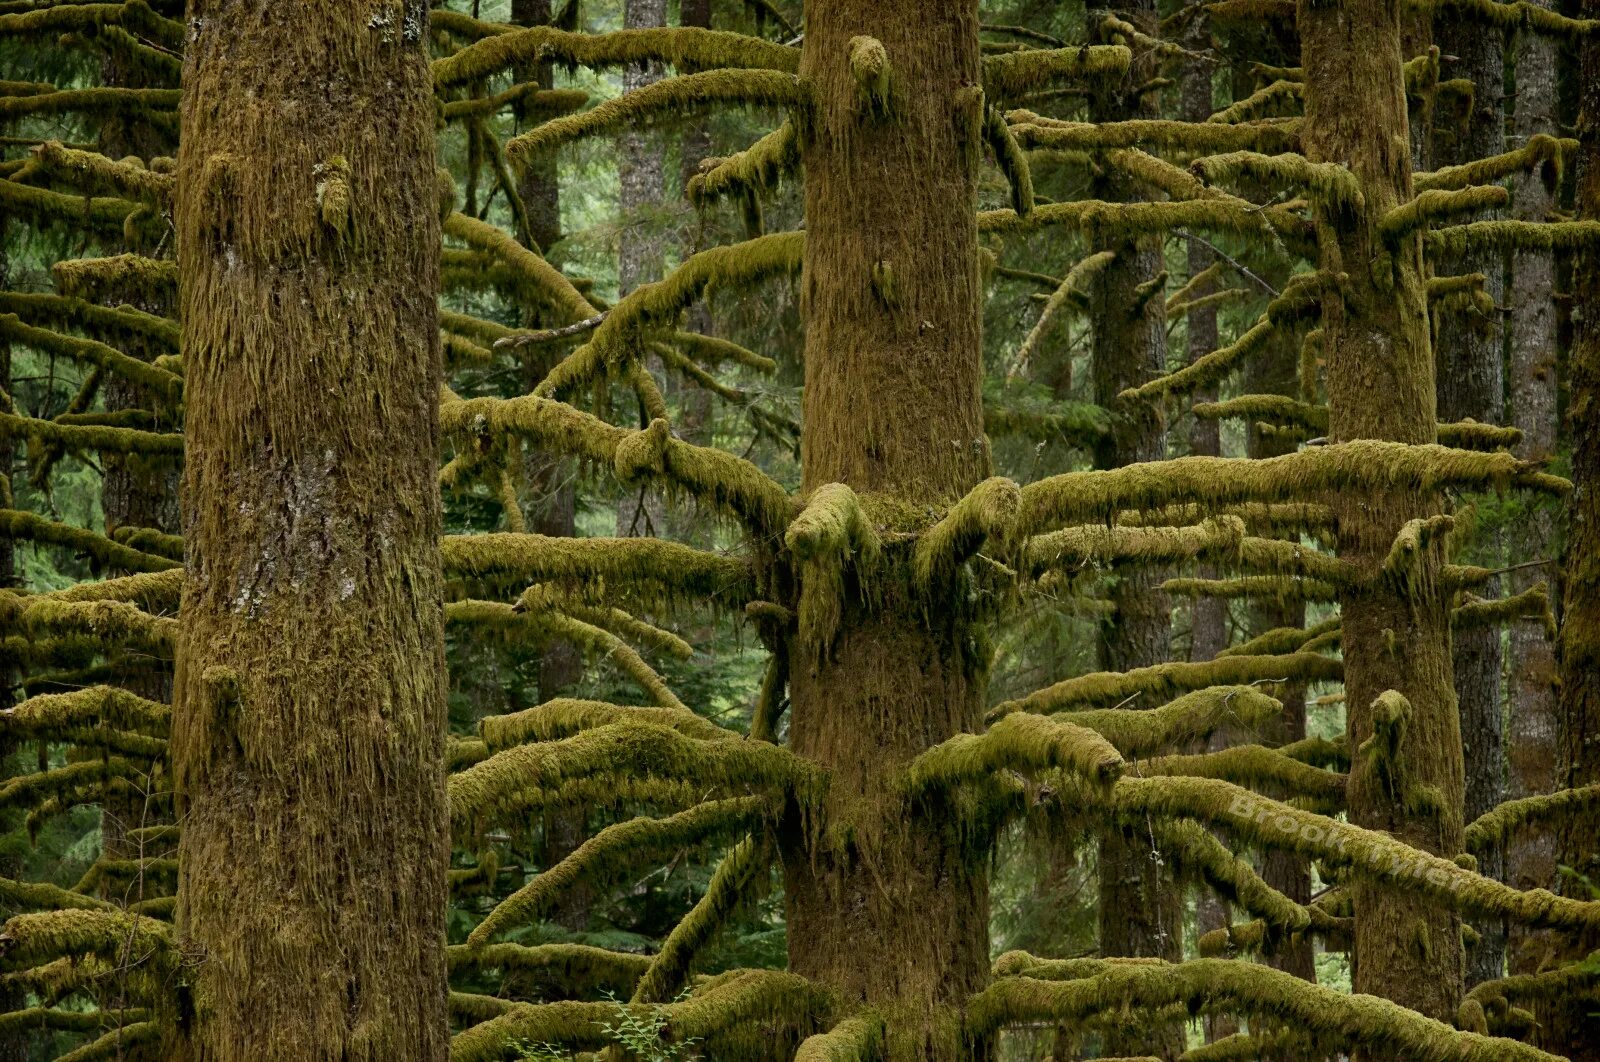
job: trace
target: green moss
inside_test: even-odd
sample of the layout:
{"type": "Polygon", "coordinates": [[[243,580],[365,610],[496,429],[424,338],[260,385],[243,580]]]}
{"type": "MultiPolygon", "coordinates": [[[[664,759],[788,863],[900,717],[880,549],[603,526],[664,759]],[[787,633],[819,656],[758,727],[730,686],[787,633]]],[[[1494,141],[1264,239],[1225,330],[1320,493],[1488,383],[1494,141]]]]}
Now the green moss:
{"type": "Polygon", "coordinates": [[[765,790],[808,784],[813,773],[805,763],[777,746],[754,742],[703,742],[658,725],[643,722],[613,723],[587,730],[564,740],[513,746],[449,778],[452,821],[464,827],[485,816],[497,819],[516,815],[541,801],[540,790],[558,789],[570,781],[589,777],[611,779],[621,777],[690,782],[713,792],[752,788],[765,790]]]}
{"type": "Polygon", "coordinates": [[[1261,460],[1191,456],[1106,470],[1070,472],[1025,485],[1017,522],[1022,533],[1036,533],[1064,523],[1113,517],[1124,509],[1159,507],[1180,498],[1201,499],[1206,506],[1221,506],[1244,501],[1276,502],[1317,491],[1382,488],[1427,491],[1453,486],[1473,488],[1523,486],[1562,494],[1567,488],[1565,481],[1542,475],[1510,454],[1473,452],[1432,445],[1413,445],[1375,440],[1355,440],[1261,460]]]}
{"type": "Polygon", "coordinates": [[[87,195],[104,193],[120,196],[169,209],[176,182],[174,175],[152,171],[140,160],[116,161],[96,152],[67,148],[58,139],[45,142],[35,149],[34,156],[43,171],[56,177],[87,195]]]}
{"type": "Polygon", "coordinates": [[[1010,188],[1012,209],[1020,217],[1025,217],[1032,211],[1034,204],[1034,192],[1032,176],[1027,156],[1017,141],[999,108],[988,105],[985,109],[984,134],[997,165],[1007,180],[1010,188]]]}
{"type": "Polygon", "coordinates": [[[663,29],[632,29],[604,34],[579,34],[544,26],[494,34],[433,64],[434,83],[440,88],[477,80],[520,64],[541,61],[555,61],[574,69],[580,66],[595,69],[627,67],[653,60],[688,71],[727,68],[764,69],[794,74],[799,65],[799,49],[777,45],[741,34],[686,27],[663,29]]]}
{"type": "Polygon", "coordinates": [[[800,1045],[794,1057],[794,1062],[864,1062],[877,1057],[883,1046],[884,1023],[873,1015],[844,1019],[827,1031],[807,1037],[800,1045]]]}
{"type": "Polygon", "coordinates": [[[1377,230],[1379,237],[1393,246],[1408,236],[1445,219],[1505,206],[1509,203],[1509,192],[1497,185],[1472,186],[1451,190],[1435,189],[1418,192],[1411,200],[1389,211],[1378,221],[1377,230]]]}
{"type": "Polygon", "coordinates": [[[1000,771],[1016,771],[1031,774],[1053,769],[1069,771],[1095,784],[1105,784],[1120,775],[1124,763],[1116,748],[1096,731],[1074,722],[1018,713],[999,720],[982,735],[958,734],[919,755],[906,769],[904,784],[912,794],[984,780],[1000,771]]]}
{"type": "Polygon", "coordinates": [[[480,946],[455,945],[447,949],[450,971],[497,969],[505,973],[533,973],[552,980],[571,996],[587,995],[599,990],[631,992],[651,961],[649,956],[572,943],[545,944],[533,946],[506,943],[480,946]]]}
{"type": "Polygon", "coordinates": [[[1270,155],[1249,151],[1234,151],[1196,159],[1190,165],[1190,170],[1208,183],[1264,183],[1270,186],[1304,189],[1319,202],[1338,211],[1358,211],[1364,207],[1364,199],[1357,179],[1346,167],[1331,163],[1313,163],[1300,154],[1287,153],[1270,155]]]}
{"type": "Polygon", "coordinates": [[[575,321],[595,316],[599,311],[557,270],[541,256],[518,243],[514,238],[497,227],[459,213],[451,213],[444,222],[444,233],[489,253],[512,269],[536,291],[552,311],[565,321],[575,321]]]}
{"type": "Polygon", "coordinates": [[[1433,172],[1414,174],[1413,185],[1418,192],[1436,189],[1456,189],[1474,185],[1483,185],[1542,166],[1550,166],[1558,176],[1568,160],[1577,150],[1577,141],[1570,139],[1558,139],[1542,133],[1530,136],[1523,148],[1456,166],[1445,167],[1433,172]]]}
{"type": "Polygon", "coordinates": [[[1201,153],[1240,151],[1275,153],[1297,151],[1299,144],[1299,120],[1268,124],[1236,125],[1217,123],[1192,123],[1160,119],[1143,119],[1098,123],[1068,122],[1045,118],[1027,111],[1011,111],[1007,117],[1020,144],[1025,147],[1074,151],[1104,151],[1117,148],[1134,148],[1201,153]]]}
{"type": "Polygon", "coordinates": [[[686,195],[697,208],[703,210],[729,195],[765,195],[775,191],[783,179],[797,170],[800,164],[802,142],[797,123],[792,119],[786,119],[778,128],[766,134],[745,150],[727,158],[702,160],[698,173],[691,177],[686,186],[686,195]]]}
{"type": "Polygon", "coordinates": [[[980,483],[946,512],[942,518],[919,537],[913,553],[913,574],[917,582],[924,590],[951,585],[956,569],[980,550],[987,540],[1003,540],[1009,535],[1021,492],[1014,482],[1003,477],[992,477],[980,483]]]}
{"type": "MultiPolygon", "coordinates": [[[[1094,278],[1117,257],[1114,252],[1104,251],[1090,255],[1074,264],[1048,297],[1038,319],[1013,355],[1007,377],[1014,378],[1024,374],[1033,355],[1048,336],[1061,310],[1070,306],[1081,311],[1087,308],[1090,289],[1094,278]]],[[[1019,218],[1024,213],[1017,210],[1019,218]]]]}
{"type": "Polygon", "coordinates": [[[181,564],[167,558],[142,552],[123,545],[106,536],[64,523],[48,520],[33,513],[14,509],[0,509],[0,532],[10,538],[66,547],[76,553],[88,556],[96,565],[138,572],[161,572],[181,568],[181,564]]]}
{"type": "Polygon", "coordinates": [[[1465,844],[1470,850],[1481,851],[1503,843],[1524,826],[1562,817],[1576,815],[1600,805],[1600,784],[1596,784],[1503,802],[1477,818],[1466,827],[1465,844]]]}
{"type": "MultiPolygon", "coordinates": [[[[1194,777],[1219,778],[1247,788],[1274,791],[1282,795],[1309,798],[1320,806],[1335,809],[1343,807],[1347,780],[1345,775],[1324,770],[1295,758],[1280,749],[1270,749],[1257,745],[1236,745],[1213,752],[1163,756],[1141,760],[1138,772],[1144,776],[1171,775],[1194,777]]],[[[1257,724],[1271,718],[1264,714],[1257,724]]]]}
{"type": "Polygon", "coordinates": [[[505,147],[510,160],[523,166],[531,156],[583,138],[615,131],[637,128],[660,117],[684,117],[722,103],[750,107],[782,107],[805,114],[810,105],[810,92],[804,81],[792,74],[775,70],[741,69],[737,70],[712,70],[659,80],[605,101],[588,111],[552,119],[510,140],[505,147]]]}
{"type": "MultiPolygon", "coordinates": [[[[174,406],[181,401],[183,381],[181,376],[126,355],[107,344],[25,324],[17,315],[0,313],[0,336],[36,349],[100,367],[151,391],[174,406]]],[[[102,262],[115,260],[76,260],[102,262]]],[[[63,275],[57,268],[58,280],[63,275]]]]}
{"type": "Polygon", "coordinates": [[[684,848],[712,843],[747,831],[773,813],[773,805],[762,797],[738,797],[706,802],[665,818],[640,817],[607,826],[549,869],[536,876],[497,905],[472,932],[467,941],[472,948],[484,946],[496,936],[539,920],[580,880],[588,888],[597,890],[636,872],[643,860],[669,858],[684,848]]]}
{"type": "Polygon", "coordinates": [[[1062,80],[1123,76],[1127,73],[1133,55],[1128,48],[1118,45],[1022,50],[987,56],[982,60],[984,96],[993,104],[1000,106],[1025,94],[1038,91],[1062,80]]]}
{"type": "Polygon", "coordinates": [[[775,855],[773,848],[764,838],[747,837],[735,845],[719,863],[703,895],[669,933],[638,984],[631,999],[633,1003],[662,1003],[677,996],[686,981],[695,958],[760,881],[766,878],[775,855]]]}
{"type": "Polygon", "coordinates": [[[1180,1002],[1193,1011],[1251,1015],[1287,1023],[1344,1047],[1366,1047],[1398,1051],[1413,1062],[1555,1062],[1555,1057],[1517,1042],[1464,1033],[1379,997],[1344,994],[1263,965],[1220,959],[1199,959],[1177,964],[1115,964],[1091,976],[1053,981],[1024,976],[1001,978],[971,1001],[968,1011],[969,1026],[980,1035],[1010,1024],[1045,1021],[1076,1023],[1113,1008],[1144,1011],[1180,1002]]]}
{"type": "Polygon", "coordinates": [[[994,720],[1019,711],[1047,714],[1113,705],[1140,696],[1157,698],[1193,692],[1220,700],[1237,692],[1226,688],[1213,691],[1209,687],[1234,687],[1249,683],[1299,681],[1338,681],[1343,675],[1341,662],[1315,653],[1297,653],[1284,656],[1231,656],[1205,662],[1169,662],[1121,672],[1099,672],[1068,679],[1014,700],[1002,702],[990,710],[989,717],[994,720]]]}

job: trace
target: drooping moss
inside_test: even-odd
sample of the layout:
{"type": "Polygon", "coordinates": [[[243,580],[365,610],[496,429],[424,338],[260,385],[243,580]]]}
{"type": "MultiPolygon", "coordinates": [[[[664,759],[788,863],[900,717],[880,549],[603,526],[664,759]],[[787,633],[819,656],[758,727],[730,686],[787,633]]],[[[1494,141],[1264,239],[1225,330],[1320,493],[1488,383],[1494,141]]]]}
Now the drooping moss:
{"type": "Polygon", "coordinates": [[[1390,245],[1396,244],[1409,235],[1445,219],[1504,206],[1509,202],[1509,193],[1499,185],[1476,185],[1451,190],[1435,189],[1418,192],[1411,200],[1390,210],[1377,223],[1377,234],[1390,245]]]}
{"type": "Polygon", "coordinates": [[[62,546],[89,557],[99,565],[137,572],[161,572],[182,567],[180,563],[125,546],[104,535],[60,522],[48,520],[31,512],[13,509],[0,509],[0,532],[11,538],[62,546]]]}
{"type": "Polygon", "coordinates": [[[1044,118],[1027,111],[1012,111],[1006,115],[1023,147],[1065,150],[1102,151],[1119,148],[1197,152],[1252,151],[1265,154],[1295,151],[1299,146],[1298,120],[1269,124],[1235,125],[1216,123],[1192,123],[1160,119],[1138,119],[1100,123],[1067,122],[1044,118]]]}
{"type": "Polygon", "coordinates": [[[1177,746],[1227,725],[1233,725],[1252,730],[1281,714],[1283,707],[1280,701],[1250,686],[1214,686],[1182,695],[1157,708],[1139,709],[1123,707],[1070,711],[1071,722],[1101,734],[1124,755],[1134,757],[1177,746]]]}
{"type": "MultiPolygon", "coordinates": [[[[1260,789],[1265,787],[1290,796],[1311,798],[1322,806],[1336,809],[1343,805],[1347,779],[1344,775],[1321,769],[1287,754],[1282,749],[1270,749],[1257,745],[1236,745],[1212,752],[1154,757],[1140,761],[1137,773],[1143,776],[1168,775],[1219,778],[1247,788],[1260,789]]],[[[1257,722],[1266,721],[1271,716],[1264,716],[1257,722]]]]}
{"type": "Polygon", "coordinates": [[[102,368],[149,390],[174,405],[181,400],[183,383],[181,376],[127,355],[107,344],[25,324],[16,314],[0,314],[0,335],[16,342],[102,368]]]}
{"type": "Polygon", "coordinates": [[[557,698],[528,709],[484,718],[479,725],[479,731],[489,749],[494,751],[530,741],[553,741],[614,722],[636,720],[666,726],[690,737],[710,741],[742,739],[738,732],[725,729],[690,711],[680,708],[624,706],[597,701],[557,698]]]}
{"type": "Polygon", "coordinates": [[[772,193],[783,179],[799,168],[801,143],[798,123],[786,118],[779,127],[763,136],[745,150],[727,158],[702,160],[699,172],[689,179],[685,191],[691,202],[701,211],[728,195],[755,195],[772,193]]]}
{"type": "Polygon", "coordinates": [[[444,233],[493,254],[529,281],[543,296],[550,308],[565,320],[575,321],[595,316],[599,312],[566,278],[540,255],[525,247],[500,228],[456,212],[449,215],[444,224],[444,233]]]}
{"type": "Polygon", "coordinates": [[[1482,185],[1544,165],[1553,166],[1559,174],[1566,161],[1577,149],[1577,140],[1560,139],[1541,133],[1530,136],[1523,147],[1501,154],[1455,166],[1444,167],[1432,172],[1414,174],[1413,183],[1417,191],[1462,188],[1473,185],[1482,185]]]}
{"type": "Polygon", "coordinates": [[[44,171],[61,178],[69,185],[88,195],[104,193],[123,196],[160,207],[169,207],[176,180],[172,174],[153,171],[141,162],[113,160],[99,153],[65,147],[58,139],[45,142],[35,149],[34,156],[44,171]]]}
{"type": "Polygon", "coordinates": [[[984,96],[994,105],[1001,106],[1025,94],[1042,90],[1062,80],[1126,75],[1132,60],[1132,52],[1119,44],[1052,49],[1028,49],[987,56],[982,62],[984,96]]]}
{"type": "Polygon", "coordinates": [[[1235,151],[1198,158],[1190,164],[1190,170],[1209,183],[1232,183],[1242,179],[1276,186],[1307,190],[1317,200],[1337,210],[1359,210],[1365,205],[1358,181],[1346,167],[1328,163],[1313,163],[1300,154],[1288,153],[1269,155],[1252,151],[1235,151]]]}
{"type": "Polygon", "coordinates": [[[93,451],[128,454],[157,455],[179,455],[184,451],[182,434],[153,432],[114,425],[77,423],[16,416],[0,412],[0,435],[26,439],[37,449],[54,446],[70,451],[93,451]]]}
{"type": "Polygon", "coordinates": [[[1600,784],[1505,801],[1468,824],[1465,833],[1465,843],[1470,850],[1480,851],[1502,843],[1525,825],[1572,814],[1574,810],[1593,807],[1600,803],[1600,784]]]}

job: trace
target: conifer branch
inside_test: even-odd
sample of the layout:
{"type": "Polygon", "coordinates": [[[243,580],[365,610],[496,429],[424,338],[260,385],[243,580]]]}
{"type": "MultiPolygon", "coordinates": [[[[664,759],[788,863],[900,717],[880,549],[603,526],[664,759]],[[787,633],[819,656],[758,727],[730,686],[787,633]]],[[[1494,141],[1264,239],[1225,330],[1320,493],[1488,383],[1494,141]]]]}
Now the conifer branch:
{"type": "Polygon", "coordinates": [[[698,172],[689,179],[685,190],[688,198],[697,209],[706,210],[721,199],[731,195],[763,195],[773,192],[783,179],[797,170],[800,164],[801,137],[795,120],[787,117],[778,128],[766,134],[743,151],[725,158],[701,160],[698,172]]]}
{"type": "Polygon", "coordinates": [[[748,836],[735,845],[718,864],[704,894],[668,934],[633,993],[631,1003],[662,1003],[676,996],[688,978],[691,966],[698,954],[744,900],[758,879],[766,877],[775,854],[772,844],[764,837],[748,836]]]}
{"type": "Polygon", "coordinates": [[[541,26],[490,35],[447,58],[433,62],[434,85],[441,88],[478,80],[523,63],[552,60],[571,68],[607,69],[657,62],[686,71],[748,69],[795,73],[799,65],[799,50],[740,34],[687,27],[632,29],[597,35],[569,32],[551,27],[541,26]]]}
{"type": "Polygon", "coordinates": [[[877,1057],[883,1042],[884,1028],[881,1020],[871,1017],[851,1017],[841,1021],[826,1032],[814,1034],[801,1041],[793,1062],[866,1062],[877,1057]]]}
{"type": "Polygon", "coordinates": [[[1280,656],[1230,656],[1202,662],[1174,661],[1121,672],[1099,672],[1068,679],[1013,700],[1001,702],[988,711],[988,719],[996,720],[1018,711],[1046,714],[1115,705],[1138,696],[1157,698],[1183,694],[1197,695],[1200,702],[1238,696],[1238,686],[1263,682],[1312,681],[1338,681],[1344,672],[1340,661],[1318,654],[1302,652],[1280,656]]]}
{"type": "Polygon", "coordinates": [[[1132,60],[1132,52],[1123,45],[1097,45],[1049,49],[1025,49],[987,56],[982,59],[984,96],[990,104],[1000,106],[1025,94],[1043,89],[1063,80],[1126,75],[1132,60]]]}

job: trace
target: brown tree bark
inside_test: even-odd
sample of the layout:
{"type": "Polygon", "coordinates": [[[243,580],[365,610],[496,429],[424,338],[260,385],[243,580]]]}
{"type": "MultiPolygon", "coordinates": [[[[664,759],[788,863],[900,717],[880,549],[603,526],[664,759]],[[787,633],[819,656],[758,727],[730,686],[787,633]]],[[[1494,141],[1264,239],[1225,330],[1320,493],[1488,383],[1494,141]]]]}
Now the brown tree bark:
{"type": "Polygon", "coordinates": [[[176,931],[185,962],[176,1026],[165,1056],[179,1060],[446,1059],[444,921],[449,840],[443,766],[445,720],[437,464],[440,361],[436,299],[440,217],[425,4],[363,9],[323,1],[268,8],[238,0],[192,0],[188,13],[176,219],[187,392],[184,525],[188,544],[171,745],[183,823],[176,931]]]}
{"type": "MultiPolygon", "coordinates": [[[[1532,460],[1548,459],[1556,454],[1558,332],[1552,294],[1555,289],[1554,255],[1548,250],[1513,247],[1510,256],[1510,423],[1523,433],[1519,456],[1532,460]]],[[[1550,792],[1555,786],[1557,669],[1554,646],[1539,621],[1513,623],[1509,630],[1508,799],[1550,792]]],[[[1556,134],[1557,48],[1547,35],[1527,32],[1516,37],[1513,137],[1518,146],[1535,134],[1556,134]]],[[[1508,841],[1504,855],[1506,881],[1518,889],[1551,888],[1555,882],[1554,836],[1548,831],[1525,831],[1508,841]]],[[[1554,514],[1549,504],[1533,500],[1509,530],[1509,555],[1520,560],[1551,558],[1556,547],[1554,514]]],[[[1552,172],[1544,169],[1512,178],[1512,215],[1521,221],[1544,221],[1554,206],[1552,172]]],[[[1532,973],[1538,968],[1549,932],[1508,926],[1508,965],[1513,973],[1532,973]]],[[[1541,580],[1554,584],[1555,568],[1522,568],[1509,573],[1510,592],[1522,592],[1541,580]]]]}
{"type": "MultiPolygon", "coordinates": [[[[1457,255],[1440,255],[1433,263],[1436,275],[1484,274],[1486,290],[1497,308],[1489,314],[1459,313],[1441,319],[1435,340],[1438,416],[1444,422],[1471,420],[1498,425],[1505,420],[1503,338],[1498,309],[1504,298],[1504,256],[1497,248],[1457,255]]],[[[1501,631],[1497,625],[1481,625],[1454,634],[1452,650],[1454,679],[1459,707],[1465,773],[1464,818],[1470,822],[1505,799],[1505,771],[1501,631]]],[[[1434,127],[1434,164],[1446,167],[1496,155],[1505,151],[1503,90],[1504,70],[1502,35],[1457,11],[1437,16],[1433,30],[1441,53],[1441,79],[1468,78],[1474,83],[1472,107],[1465,123],[1434,127]]],[[[1503,920],[1480,917],[1473,922],[1479,939],[1467,956],[1467,986],[1504,975],[1506,929],[1503,920]]],[[[1504,876],[1504,864],[1497,851],[1480,854],[1480,872],[1497,879],[1504,876]]],[[[1495,556],[1500,545],[1497,530],[1486,528],[1477,537],[1477,547],[1495,556]]],[[[1499,596],[1500,579],[1494,579],[1476,592],[1487,597],[1499,596]]]]}
{"type": "MultiPolygon", "coordinates": [[[[1588,245],[1579,252],[1572,276],[1574,304],[1568,418],[1572,442],[1572,493],[1569,500],[1559,664],[1560,674],[1556,787],[1573,788],[1600,783],[1600,256],[1588,245]]],[[[1577,132],[1579,147],[1576,211],[1580,221],[1600,221],[1600,43],[1585,38],[1580,49],[1577,132]]],[[[1549,1001],[1539,1009],[1540,1046],[1577,1062],[1600,1060],[1600,1021],[1583,993],[1570,993],[1549,1001]]],[[[1560,893],[1589,900],[1600,879],[1600,814],[1593,807],[1574,811],[1556,822],[1556,860],[1572,872],[1557,881],[1560,893]]],[[[1576,962],[1600,947],[1600,934],[1590,931],[1554,935],[1552,962],[1576,962]]],[[[1585,0],[1580,9],[1585,18],[1600,17],[1600,1],[1585,0]]]]}
{"type": "MultiPolygon", "coordinates": [[[[1090,248],[1091,252],[1113,251],[1117,257],[1102,271],[1091,298],[1091,369],[1094,401],[1114,412],[1113,431],[1095,445],[1094,466],[1105,469],[1166,457],[1165,432],[1156,410],[1144,403],[1119,403],[1117,395],[1165,371],[1166,345],[1162,247],[1160,237],[1111,238],[1090,248]]],[[[1106,833],[1099,840],[1099,936],[1102,955],[1156,957],[1176,961],[1182,959],[1183,894],[1147,832],[1124,829],[1106,833]]],[[[1098,650],[1101,670],[1122,671],[1162,662],[1170,658],[1170,603],[1160,587],[1166,573],[1152,567],[1118,572],[1110,588],[1111,611],[1101,626],[1098,650]]],[[[1157,95],[1138,91],[1158,71],[1154,56],[1144,53],[1121,81],[1090,87],[1089,120],[1101,122],[1158,117],[1157,95]]],[[[1110,1055],[1150,1054],[1172,1059],[1184,1049],[1181,1026],[1157,1024],[1108,1030],[1104,1046],[1110,1055]]],[[[1095,197],[1112,200],[1143,198],[1131,181],[1109,174],[1096,180],[1095,197]]],[[[1143,0],[1123,12],[1144,33],[1158,33],[1154,0],[1143,0]]]]}
{"type": "MultiPolygon", "coordinates": [[[[813,131],[803,152],[807,224],[802,281],[806,308],[803,485],[807,494],[828,483],[847,484],[863,499],[874,525],[952,503],[988,474],[990,465],[981,412],[980,288],[975,213],[981,124],[977,3],[961,2],[810,0],[800,65],[816,96],[813,131]],[[880,41],[890,62],[890,117],[864,106],[851,66],[851,41],[861,35],[880,41]]],[[[801,644],[792,656],[790,744],[795,753],[832,772],[821,830],[796,822],[786,830],[783,855],[790,969],[830,988],[848,1007],[871,1004],[888,1020],[887,1059],[922,1062],[974,1058],[962,1044],[960,1006],[988,974],[988,891],[984,858],[947,827],[943,800],[909,801],[896,789],[895,776],[918,753],[958,733],[980,729],[985,687],[976,627],[962,601],[920,602],[903,548],[889,546],[874,596],[845,595],[836,633],[827,647],[801,644]]]]}
{"type": "MultiPolygon", "coordinates": [[[[1436,437],[1434,364],[1429,339],[1419,237],[1386,247],[1375,231],[1379,217],[1411,197],[1411,167],[1398,0],[1303,1],[1297,11],[1306,81],[1305,152],[1312,162],[1343,162],[1358,179],[1365,207],[1347,214],[1318,209],[1321,268],[1349,280],[1326,288],[1322,313],[1331,440],[1338,442],[1366,438],[1430,444],[1436,437]]],[[[1348,740],[1354,750],[1374,734],[1379,694],[1395,690],[1409,701],[1406,737],[1399,754],[1404,791],[1396,792],[1371,752],[1355,757],[1349,789],[1349,819],[1435,853],[1453,855],[1461,850],[1463,773],[1446,598],[1424,571],[1403,593],[1383,579],[1341,593],[1348,740]]],[[[1462,951],[1459,916],[1391,881],[1356,881],[1353,986],[1445,1021],[1452,1017],[1462,988],[1462,951]]],[[[1439,512],[1437,498],[1398,490],[1338,499],[1340,558],[1375,576],[1405,524],[1439,512]]],[[[1428,567],[1438,564],[1437,545],[1418,561],[1428,567]]]]}

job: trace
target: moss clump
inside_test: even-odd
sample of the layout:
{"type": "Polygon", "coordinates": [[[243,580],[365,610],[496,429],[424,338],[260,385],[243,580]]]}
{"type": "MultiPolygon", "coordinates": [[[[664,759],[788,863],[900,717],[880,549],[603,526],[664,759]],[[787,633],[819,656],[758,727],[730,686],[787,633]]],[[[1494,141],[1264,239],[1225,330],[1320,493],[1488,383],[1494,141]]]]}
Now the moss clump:
{"type": "Polygon", "coordinates": [[[729,195],[751,196],[770,193],[776,189],[783,178],[797,170],[800,163],[802,142],[797,122],[788,118],[776,129],[766,134],[745,150],[727,158],[702,160],[699,172],[690,178],[686,187],[687,197],[701,211],[729,195]]]}
{"type": "Polygon", "coordinates": [[[884,1032],[883,1022],[871,1015],[844,1019],[827,1031],[807,1037],[800,1045],[793,1062],[856,1062],[875,1057],[882,1047],[884,1032]]]}
{"type": "Polygon", "coordinates": [[[1120,76],[1126,74],[1132,61],[1132,52],[1123,45],[1021,50],[987,56],[982,61],[984,96],[997,106],[1026,94],[1044,89],[1061,80],[1120,76]]]}
{"type": "Polygon", "coordinates": [[[1002,540],[1008,537],[1017,508],[1020,491],[1014,482],[1003,477],[992,477],[980,483],[950,509],[943,518],[919,537],[913,553],[913,575],[923,590],[949,585],[957,568],[981,549],[985,542],[994,539],[1002,540]]]}
{"type": "Polygon", "coordinates": [[[999,771],[1018,771],[1029,774],[1055,769],[1069,771],[1094,784],[1105,784],[1120,774],[1124,763],[1117,749],[1096,731],[1079,723],[1019,713],[999,720],[982,735],[958,734],[918,756],[905,771],[905,786],[915,795],[937,787],[947,788],[966,783],[980,782],[999,771]]]}

